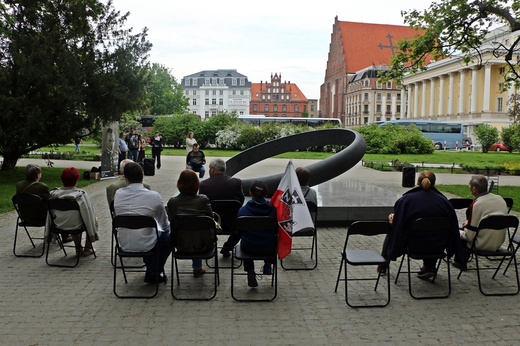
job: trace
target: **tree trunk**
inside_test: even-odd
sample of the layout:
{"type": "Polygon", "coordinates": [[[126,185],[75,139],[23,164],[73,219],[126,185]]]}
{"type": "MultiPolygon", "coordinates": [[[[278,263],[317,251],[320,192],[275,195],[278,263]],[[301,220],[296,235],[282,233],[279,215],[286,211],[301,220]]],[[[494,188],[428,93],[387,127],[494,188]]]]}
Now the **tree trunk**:
{"type": "Polygon", "coordinates": [[[20,154],[14,153],[4,152],[3,154],[3,158],[1,170],[4,171],[13,170],[16,166],[17,162],[21,156],[20,154]]]}

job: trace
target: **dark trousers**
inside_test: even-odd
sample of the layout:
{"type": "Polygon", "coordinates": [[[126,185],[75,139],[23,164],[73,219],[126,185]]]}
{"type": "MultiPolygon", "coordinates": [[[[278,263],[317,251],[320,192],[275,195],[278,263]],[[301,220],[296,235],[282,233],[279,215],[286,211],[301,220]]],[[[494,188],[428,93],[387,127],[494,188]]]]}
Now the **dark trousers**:
{"type": "Polygon", "coordinates": [[[154,274],[157,267],[158,267],[158,272],[160,273],[164,272],[164,266],[171,252],[170,233],[169,231],[167,232],[162,232],[160,233],[158,241],[156,245],[159,247],[159,257],[156,256],[152,257],[147,257],[143,258],[143,262],[144,262],[147,268],[147,273],[154,274]]]}
{"type": "Polygon", "coordinates": [[[156,159],[155,160],[157,169],[160,169],[161,167],[161,148],[157,147],[153,147],[152,150],[152,158],[156,159]]]}
{"type": "Polygon", "coordinates": [[[121,161],[122,161],[127,158],[126,157],[127,152],[120,152],[118,156],[118,172],[120,169],[120,165],[121,161]]]}

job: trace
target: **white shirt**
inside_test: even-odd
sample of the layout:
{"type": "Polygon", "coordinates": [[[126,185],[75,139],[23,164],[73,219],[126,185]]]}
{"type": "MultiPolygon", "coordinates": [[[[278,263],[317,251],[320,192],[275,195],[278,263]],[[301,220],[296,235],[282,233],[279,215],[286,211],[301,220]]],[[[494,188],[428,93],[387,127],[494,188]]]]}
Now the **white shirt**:
{"type": "MultiPolygon", "coordinates": [[[[158,192],[146,189],[142,183],[134,183],[116,191],[114,199],[114,205],[115,215],[140,215],[153,217],[157,223],[159,232],[170,231],[170,226],[164,205],[161,197],[158,192]]],[[[118,228],[118,238],[119,244],[124,251],[149,251],[154,247],[157,241],[154,229],[150,228],[134,229],[118,228]]]]}

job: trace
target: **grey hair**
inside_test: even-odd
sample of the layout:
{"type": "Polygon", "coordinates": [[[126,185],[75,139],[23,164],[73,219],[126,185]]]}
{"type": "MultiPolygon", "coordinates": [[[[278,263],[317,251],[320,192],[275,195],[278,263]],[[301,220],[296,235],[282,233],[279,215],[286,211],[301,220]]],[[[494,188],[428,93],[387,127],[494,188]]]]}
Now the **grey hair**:
{"type": "Polygon", "coordinates": [[[36,181],[38,178],[38,174],[41,173],[41,169],[39,165],[33,164],[28,164],[25,169],[25,174],[26,180],[31,181],[36,181]]]}
{"type": "Polygon", "coordinates": [[[471,177],[470,182],[469,181],[470,186],[475,187],[479,193],[482,193],[487,191],[488,187],[488,181],[486,177],[482,175],[476,175],[471,177]]]}
{"type": "Polygon", "coordinates": [[[209,167],[214,167],[217,171],[221,172],[225,172],[226,170],[226,164],[224,160],[220,158],[215,158],[217,159],[214,159],[210,162],[209,167]]]}

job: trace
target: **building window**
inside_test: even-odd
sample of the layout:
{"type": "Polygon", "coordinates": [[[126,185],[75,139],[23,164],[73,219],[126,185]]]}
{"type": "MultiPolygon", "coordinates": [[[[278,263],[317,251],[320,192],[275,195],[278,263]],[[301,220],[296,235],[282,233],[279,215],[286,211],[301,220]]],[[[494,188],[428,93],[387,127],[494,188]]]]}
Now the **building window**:
{"type": "Polygon", "coordinates": [[[223,78],[219,78],[219,85],[224,85],[224,79],[223,78]]]}
{"type": "Polygon", "coordinates": [[[224,90],[219,90],[219,95],[222,96],[224,95],[224,90]]]}
{"type": "Polygon", "coordinates": [[[192,105],[194,106],[198,105],[197,104],[196,100],[198,99],[194,98],[192,100],[192,105]]]}
{"type": "Polygon", "coordinates": [[[243,86],[245,85],[245,78],[240,78],[240,85],[243,86]]]}
{"type": "Polygon", "coordinates": [[[253,106],[253,111],[256,112],[258,111],[258,106],[259,105],[255,104],[253,106]]]}
{"type": "Polygon", "coordinates": [[[185,90],[185,95],[188,96],[189,94],[189,90],[185,90]]]}
{"type": "Polygon", "coordinates": [[[504,90],[504,83],[500,83],[499,82],[498,87],[499,92],[503,92],[504,90]]]}
{"type": "Polygon", "coordinates": [[[240,95],[244,95],[244,90],[240,90],[240,95]]]}
{"type": "Polygon", "coordinates": [[[299,112],[299,107],[300,106],[296,105],[295,104],[294,109],[295,112],[299,112]]]}
{"type": "Polygon", "coordinates": [[[278,105],[274,105],[273,108],[273,112],[277,112],[278,110],[278,105]]]}
{"type": "Polygon", "coordinates": [[[386,87],[387,89],[391,89],[392,87],[392,82],[390,81],[388,81],[386,87]]]}
{"type": "Polygon", "coordinates": [[[502,75],[505,74],[505,67],[500,67],[499,69],[499,73],[502,75]]]}
{"type": "Polygon", "coordinates": [[[205,90],[205,95],[208,96],[209,96],[210,92],[209,94],[209,90],[205,90]]]}
{"type": "Polygon", "coordinates": [[[191,82],[190,84],[190,80],[188,77],[185,81],[185,86],[190,86],[191,82]]]}
{"type": "Polygon", "coordinates": [[[215,95],[217,94],[217,90],[212,90],[212,95],[216,96],[215,95]]]}
{"type": "Polygon", "coordinates": [[[386,113],[389,114],[391,113],[391,107],[392,106],[388,105],[386,107],[386,113]]]}
{"type": "Polygon", "coordinates": [[[236,90],[232,90],[232,95],[237,95],[237,91],[236,90]]]}
{"type": "Polygon", "coordinates": [[[232,86],[236,86],[237,85],[237,81],[236,78],[232,78],[232,86]]]}
{"type": "Polygon", "coordinates": [[[282,112],[286,112],[287,110],[287,106],[286,105],[282,105],[282,112]]]}
{"type": "Polygon", "coordinates": [[[209,99],[206,98],[205,101],[205,105],[209,105],[209,99]]]}
{"type": "Polygon", "coordinates": [[[503,110],[503,99],[504,98],[501,97],[497,98],[497,110],[498,112],[502,112],[503,110]]]}
{"type": "Polygon", "coordinates": [[[205,119],[208,119],[209,117],[209,111],[205,111],[205,119]]]}
{"type": "Polygon", "coordinates": [[[267,112],[269,112],[269,106],[267,103],[264,107],[264,111],[267,112]]]}
{"type": "Polygon", "coordinates": [[[376,107],[376,111],[377,113],[381,113],[381,105],[377,105],[376,107]]]}
{"type": "Polygon", "coordinates": [[[312,103],[310,108],[312,109],[310,109],[313,113],[315,111],[315,107],[314,104],[313,105],[312,103]]]}
{"type": "Polygon", "coordinates": [[[296,94],[293,94],[293,98],[298,98],[298,94],[294,93],[296,94]]]}
{"type": "Polygon", "coordinates": [[[387,97],[386,95],[387,99],[391,99],[391,94],[389,93],[387,93],[387,97]]]}
{"type": "Polygon", "coordinates": [[[197,90],[193,90],[192,94],[195,95],[197,95],[197,90]]]}
{"type": "Polygon", "coordinates": [[[205,85],[210,85],[210,78],[205,78],[205,85]]]}
{"type": "Polygon", "coordinates": [[[366,113],[367,114],[369,110],[369,105],[364,105],[364,113],[366,113]]]}
{"type": "Polygon", "coordinates": [[[378,81],[376,87],[377,89],[381,89],[382,87],[382,86],[378,81]]]}
{"type": "Polygon", "coordinates": [[[401,112],[401,107],[402,106],[398,105],[396,107],[396,112],[400,114],[401,112]]]}
{"type": "Polygon", "coordinates": [[[219,105],[223,105],[223,100],[221,97],[219,100],[219,105]]]}
{"type": "Polygon", "coordinates": [[[217,85],[217,83],[218,79],[216,78],[212,78],[212,85],[217,85]]]}
{"type": "Polygon", "coordinates": [[[195,77],[192,81],[192,85],[195,86],[199,85],[198,84],[198,81],[195,77]]]}
{"type": "Polygon", "coordinates": [[[217,103],[216,104],[216,100],[214,97],[212,100],[212,105],[216,105],[217,103]]]}
{"type": "Polygon", "coordinates": [[[369,86],[369,80],[365,80],[364,83],[364,87],[368,88],[369,86]]]}
{"type": "Polygon", "coordinates": [[[377,93],[376,97],[377,101],[381,101],[381,93],[377,93]]]}
{"type": "Polygon", "coordinates": [[[368,93],[364,93],[364,100],[367,100],[367,102],[369,98],[369,94],[368,93]]]}

